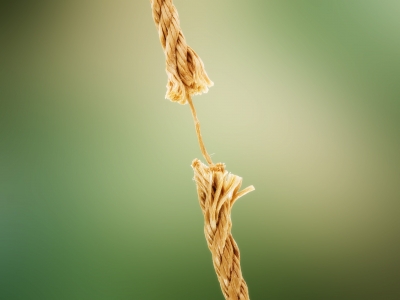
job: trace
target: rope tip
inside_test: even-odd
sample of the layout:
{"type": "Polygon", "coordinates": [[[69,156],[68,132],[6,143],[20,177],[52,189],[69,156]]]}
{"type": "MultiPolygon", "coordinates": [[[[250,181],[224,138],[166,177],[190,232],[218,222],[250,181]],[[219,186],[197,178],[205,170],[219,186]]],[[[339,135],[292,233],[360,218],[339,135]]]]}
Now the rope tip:
{"type": "Polygon", "coordinates": [[[205,220],[205,230],[207,243],[213,257],[214,266],[224,295],[226,299],[249,299],[247,286],[242,274],[240,264],[240,252],[236,242],[234,240],[231,231],[232,226],[231,213],[232,207],[236,200],[243,196],[255,188],[250,186],[239,192],[242,182],[242,178],[233,174],[227,172],[223,163],[212,164],[208,167],[197,158],[191,163],[194,170],[194,181],[196,182],[198,197],[205,220]]]}
{"type": "Polygon", "coordinates": [[[201,161],[200,160],[196,158],[196,159],[193,160],[191,165],[193,169],[198,169],[201,164],[201,161]]]}

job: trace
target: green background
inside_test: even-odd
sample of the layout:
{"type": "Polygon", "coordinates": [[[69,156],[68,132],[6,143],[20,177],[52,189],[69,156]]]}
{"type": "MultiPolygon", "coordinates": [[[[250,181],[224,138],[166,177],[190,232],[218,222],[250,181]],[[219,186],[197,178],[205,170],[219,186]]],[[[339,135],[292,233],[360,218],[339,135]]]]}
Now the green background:
{"type": "MultiPolygon", "coordinates": [[[[203,217],[198,203],[190,162],[201,157],[189,108],[164,99],[166,80],[164,56],[152,18],[149,1],[46,1],[1,1],[0,13],[0,300],[151,299],[223,299],[203,233],[203,217]]],[[[215,86],[207,94],[194,98],[207,147],[215,162],[225,162],[229,171],[244,178],[244,186],[254,184],[256,190],[240,200],[233,209],[233,234],[240,247],[244,276],[249,286],[251,299],[400,300],[400,2],[396,0],[305,0],[193,1],[175,0],[188,44],[200,55],[215,86]]]]}

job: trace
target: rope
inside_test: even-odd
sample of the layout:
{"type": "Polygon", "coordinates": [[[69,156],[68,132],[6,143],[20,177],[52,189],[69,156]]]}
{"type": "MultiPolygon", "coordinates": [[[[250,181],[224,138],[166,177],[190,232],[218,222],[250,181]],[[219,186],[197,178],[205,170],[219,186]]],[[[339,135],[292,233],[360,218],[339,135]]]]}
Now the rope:
{"type": "Polygon", "coordinates": [[[153,18],[158,30],[160,41],[166,57],[166,71],[168,76],[168,80],[166,98],[181,104],[186,104],[187,100],[186,94],[191,95],[206,93],[213,84],[205,72],[203,63],[200,58],[192,48],[187,45],[185,38],[181,30],[180,25],[179,18],[177,10],[173,4],[172,0],[151,0],[153,18]]]}
{"type": "Polygon", "coordinates": [[[196,133],[201,151],[204,157],[208,163],[209,165],[213,165],[211,158],[206,149],[202,138],[200,124],[199,119],[198,121],[196,110],[192,101],[191,96],[188,96],[187,99],[188,103],[189,103],[192,114],[193,119],[195,124],[196,133]]]}
{"type": "Polygon", "coordinates": [[[227,172],[223,163],[214,164],[206,149],[201,135],[200,124],[192,99],[192,95],[205,93],[213,84],[206,74],[202,61],[192,48],[188,46],[181,30],[178,13],[171,0],[151,0],[153,18],[158,30],[160,41],[166,57],[166,70],[168,78],[166,98],[181,104],[189,103],[201,151],[209,166],[204,165],[196,158],[192,163],[199,201],[205,219],[204,230],[208,246],[212,254],[213,263],[225,300],[249,300],[248,288],[242,274],[240,264],[240,254],[239,249],[231,233],[232,222],[231,217],[232,206],[237,199],[254,190],[253,185],[239,191],[243,178],[227,172]]]}

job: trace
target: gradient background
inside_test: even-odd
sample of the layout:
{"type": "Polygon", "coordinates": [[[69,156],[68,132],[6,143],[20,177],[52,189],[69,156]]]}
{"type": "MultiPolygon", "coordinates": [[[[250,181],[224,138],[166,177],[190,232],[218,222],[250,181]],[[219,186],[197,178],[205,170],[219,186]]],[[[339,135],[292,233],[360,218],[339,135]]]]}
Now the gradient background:
{"type": "MultiPolygon", "coordinates": [[[[192,159],[201,157],[189,108],[164,100],[166,81],[164,57],[152,19],[149,1],[42,1],[5,1],[1,2],[0,67],[0,300],[145,299],[223,299],[203,233],[203,221],[190,166],[192,159]]],[[[233,212],[233,234],[241,249],[243,271],[253,299],[400,300],[400,2],[396,0],[305,0],[193,1],[175,0],[187,41],[200,55],[215,86],[207,94],[195,99],[206,145],[214,160],[225,162],[229,171],[243,177],[245,186],[253,184],[257,190],[238,201],[233,212]]]]}

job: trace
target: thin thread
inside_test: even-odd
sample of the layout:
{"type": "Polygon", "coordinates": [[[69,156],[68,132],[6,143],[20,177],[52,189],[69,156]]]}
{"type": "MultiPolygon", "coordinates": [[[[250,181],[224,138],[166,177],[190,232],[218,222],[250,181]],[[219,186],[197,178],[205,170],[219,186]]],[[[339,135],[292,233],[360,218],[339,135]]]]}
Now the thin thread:
{"type": "Polygon", "coordinates": [[[197,113],[190,95],[187,95],[187,101],[189,104],[191,111],[192,115],[195,125],[196,134],[198,139],[199,146],[204,158],[205,158],[209,165],[214,165],[209,154],[208,153],[204,144],[203,139],[201,133],[200,123],[197,117],[197,113]]]}
{"type": "Polygon", "coordinates": [[[172,0],[152,0],[151,2],[153,19],[159,34],[159,38],[165,54],[166,60],[166,71],[168,78],[166,98],[181,104],[186,104],[186,93],[193,95],[199,94],[207,92],[209,87],[213,86],[213,82],[209,78],[205,71],[203,62],[197,54],[191,47],[187,45],[186,40],[180,27],[179,15],[177,9],[173,4],[172,0]]]}

